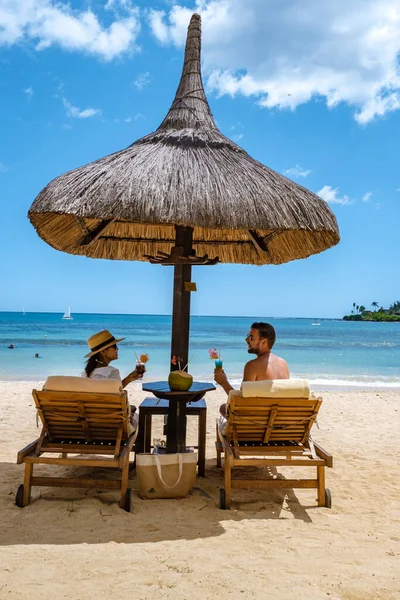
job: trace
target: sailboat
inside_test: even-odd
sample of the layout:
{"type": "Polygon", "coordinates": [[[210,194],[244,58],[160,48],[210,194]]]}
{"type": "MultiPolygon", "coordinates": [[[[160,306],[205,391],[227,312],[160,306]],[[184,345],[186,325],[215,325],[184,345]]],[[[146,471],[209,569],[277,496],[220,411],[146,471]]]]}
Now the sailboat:
{"type": "Polygon", "coordinates": [[[68,306],[68,307],[62,318],[62,319],[67,320],[71,320],[74,318],[71,315],[70,306],[68,306]]]}
{"type": "Polygon", "coordinates": [[[24,308],[23,307],[22,314],[24,316],[26,316],[27,313],[26,313],[24,308]]]}

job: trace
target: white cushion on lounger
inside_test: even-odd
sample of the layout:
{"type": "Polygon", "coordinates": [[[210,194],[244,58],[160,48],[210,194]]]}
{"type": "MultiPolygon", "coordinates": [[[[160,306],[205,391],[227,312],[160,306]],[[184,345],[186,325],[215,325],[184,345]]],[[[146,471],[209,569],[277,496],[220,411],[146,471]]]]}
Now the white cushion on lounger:
{"type": "Polygon", "coordinates": [[[310,389],[308,380],[298,379],[281,379],[279,380],[272,380],[243,382],[242,385],[241,392],[243,397],[254,397],[277,398],[297,398],[308,399],[310,396],[310,389]]]}
{"type": "Polygon", "coordinates": [[[229,402],[231,397],[233,396],[237,396],[242,397],[242,393],[241,390],[237,390],[233,389],[235,390],[231,390],[228,395],[228,404],[229,402]]]}
{"type": "Polygon", "coordinates": [[[122,390],[122,386],[121,381],[110,379],[95,380],[88,378],[69,376],[49,376],[46,381],[43,387],[44,390],[59,391],[86,392],[115,393],[120,393],[122,390]]]}
{"type": "MultiPolygon", "coordinates": [[[[271,380],[259,381],[243,382],[241,390],[230,390],[227,403],[229,405],[232,397],[253,397],[276,398],[293,398],[310,399],[310,390],[308,381],[300,379],[288,379],[284,380],[271,380]]],[[[221,415],[217,420],[219,434],[223,436],[226,434],[228,420],[221,415]]]]}

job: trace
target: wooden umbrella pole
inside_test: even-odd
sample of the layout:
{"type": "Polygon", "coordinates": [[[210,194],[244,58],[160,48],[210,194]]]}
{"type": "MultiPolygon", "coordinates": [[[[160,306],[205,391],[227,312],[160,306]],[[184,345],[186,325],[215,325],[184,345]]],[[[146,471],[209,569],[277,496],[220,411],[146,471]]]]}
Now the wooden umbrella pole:
{"type": "MultiPolygon", "coordinates": [[[[191,282],[191,265],[174,264],[174,281],[172,323],[171,358],[175,356],[179,358],[181,369],[187,364],[188,358],[190,319],[190,292],[185,289],[185,282],[191,282]]],[[[186,428],[186,413],[185,406],[186,402],[184,398],[178,399],[169,398],[169,408],[167,442],[166,453],[185,452],[186,428]]],[[[175,226],[176,232],[176,240],[175,245],[182,248],[184,257],[192,254],[193,227],[175,226]]],[[[171,370],[176,370],[180,366],[171,364],[171,370]]]]}
{"type": "MultiPolygon", "coordinates": [[[[173,299],[172,322],[171,357],[175,356],[180,358],[181,367],[183,368],[188,362],[189,339],[190,319],[190,292],[185,290],[185,282],[191,282],[191,265],[176,264],[174,267],[174,282],[173,299]]],[[[176,232],[176,247],[183,247],[183,255],[188,256],[192,254],[193,227],[175,226],[176,232]]],[[[171,370],[179,369],[178,365],[171,365],[171,370]]]]}

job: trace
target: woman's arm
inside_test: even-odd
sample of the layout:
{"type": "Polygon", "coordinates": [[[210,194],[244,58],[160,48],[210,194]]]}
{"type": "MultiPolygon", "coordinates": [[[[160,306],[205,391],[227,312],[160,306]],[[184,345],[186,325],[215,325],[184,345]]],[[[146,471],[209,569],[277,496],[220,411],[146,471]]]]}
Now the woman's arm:
{"type": "Polygon", "coordinates": [[[122,385],[124,389],[129,383],[130,383],[139,379],[142,379],[143,377],[144,372],[139,372],[138,373],[136,369],[130,373],[123,379],[122,380],[122,385]]]}

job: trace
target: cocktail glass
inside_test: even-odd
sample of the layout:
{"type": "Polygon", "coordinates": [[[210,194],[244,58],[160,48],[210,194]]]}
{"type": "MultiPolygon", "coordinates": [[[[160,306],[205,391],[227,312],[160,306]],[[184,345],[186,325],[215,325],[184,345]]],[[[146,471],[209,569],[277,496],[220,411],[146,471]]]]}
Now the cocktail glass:
{"type": "Polygon", "coordinates": [[[143,364],[140,360],[137,360],[136,363],[136,369],[135,367],[137,374],[144,376],[143,375],[146,370],[144,362],[143,364]]]}
{"type": "Polygon", "coordinates": [[[215,362],[215,368],[218,369],[222,369],[223,367],[223,363],[222,359],[216,359],[215,362]]]}

